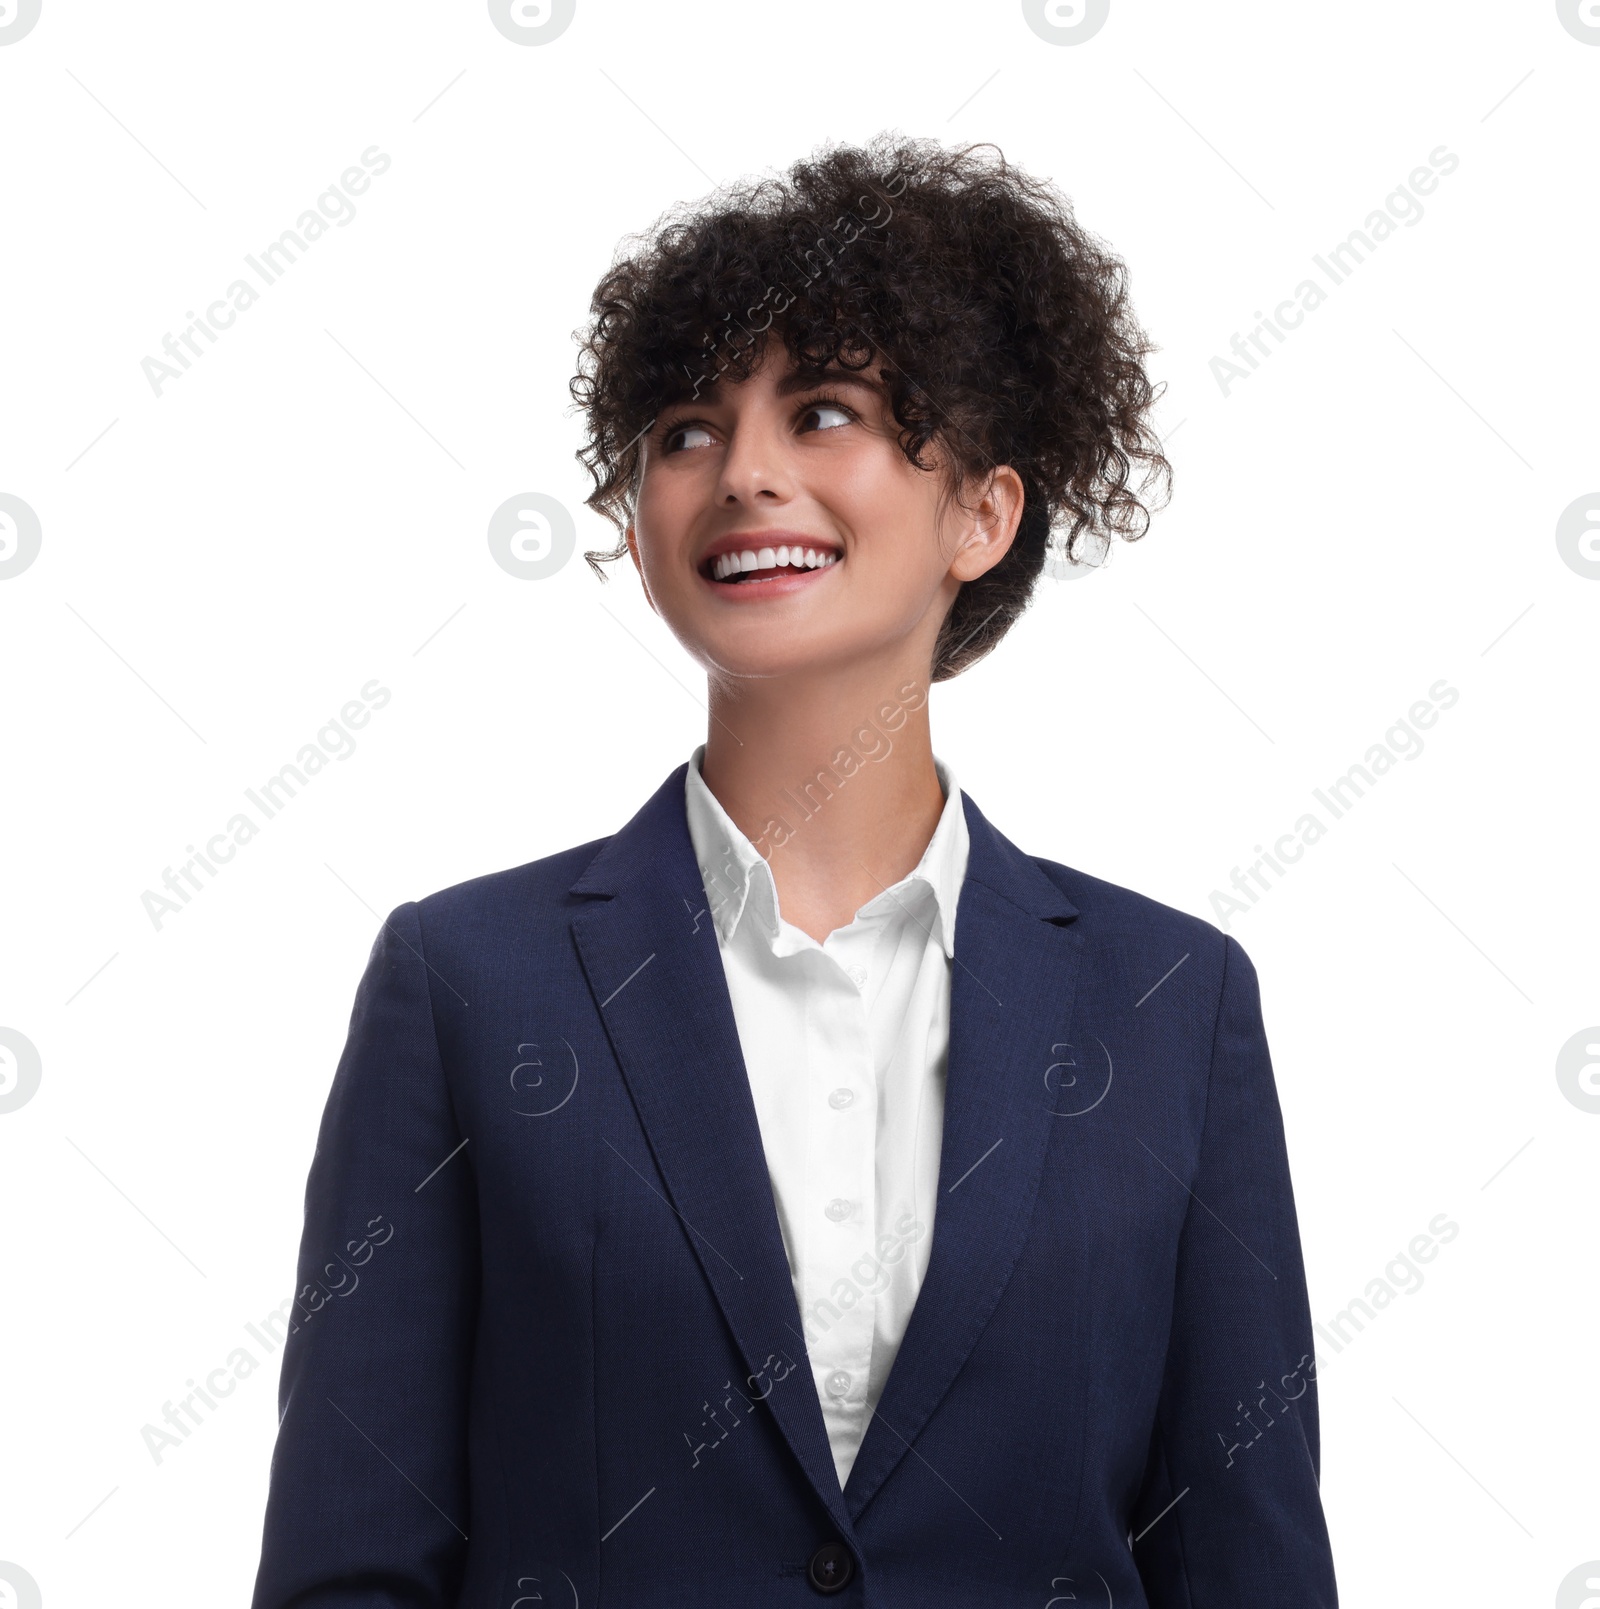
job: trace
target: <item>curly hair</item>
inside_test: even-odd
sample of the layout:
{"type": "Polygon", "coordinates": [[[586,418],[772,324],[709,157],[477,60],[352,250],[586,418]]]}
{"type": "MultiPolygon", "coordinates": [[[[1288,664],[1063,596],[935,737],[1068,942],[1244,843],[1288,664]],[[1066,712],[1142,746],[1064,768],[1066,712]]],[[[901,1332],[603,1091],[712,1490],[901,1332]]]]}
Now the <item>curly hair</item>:
{"type": "MultiPolygon", "coordinates": [[[[1154,348],[1133,317],[1122,260],[1079,225],[1065,196],[1011,164],[990,144],[947,149],[933,141],[882,135],[864,147],[826,146],[779,177],[746,181],[664,215],[650,231],[626,241],[594,292],[570,393],[586,418],[587,440],[578,453],[595,485],[586,503],[625,531],[642,471],[641,439],[661,409],[725,375],[747,379],[775,332],[799,366],[879,367],[904,455],[923,470],[932,445],[949,489],[1010,464],[1022,480],[1025,504],[1013,546],[987,574],[963,584],[937,638],[932,679],[951,678],[993,648],[1027,606],[1051,543],[1077,561],[1086,542],[1104,550],[1113,535],[1135,541],[1170,491],[1171,471],[1148,415],[1164,387],[1151,384],[1142,361],[1154,348]]],[[[614,549],[585,555],[594,571],[627,551],[622,539],[614,549]]]]}

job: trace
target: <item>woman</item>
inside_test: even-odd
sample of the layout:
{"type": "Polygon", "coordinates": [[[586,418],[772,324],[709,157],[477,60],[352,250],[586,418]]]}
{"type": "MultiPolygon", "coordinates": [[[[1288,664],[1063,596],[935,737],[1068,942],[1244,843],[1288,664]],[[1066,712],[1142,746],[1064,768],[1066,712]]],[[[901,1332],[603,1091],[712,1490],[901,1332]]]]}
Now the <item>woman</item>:
{"type": "Polygon", "coordinates": [[[256,1605],[783,1605],[826,1595],[860,1605],[1107,1603],[1209,1609],[1334,1606],[1335,1586],[1321,1509],[1310,1322],[1285,1147],[1253,968],[1238,944],[1202,921],[1009,844],[932,753],[927,690],[992,650],[1025,606],[1051,542],[1138,537],[1168,470],[1147,419],[1153,397],[1120,263],[1077,225],[1066,202],[989,151],[887,141],[832,152],[662,223],[599,284],[573,393],[586,412],[593,505],[617,520],[629,556],[652,606],[708,674],[707,741],[614,836],[399,907],[383,926],[361,985],[313,1166],[256,1605]]]}

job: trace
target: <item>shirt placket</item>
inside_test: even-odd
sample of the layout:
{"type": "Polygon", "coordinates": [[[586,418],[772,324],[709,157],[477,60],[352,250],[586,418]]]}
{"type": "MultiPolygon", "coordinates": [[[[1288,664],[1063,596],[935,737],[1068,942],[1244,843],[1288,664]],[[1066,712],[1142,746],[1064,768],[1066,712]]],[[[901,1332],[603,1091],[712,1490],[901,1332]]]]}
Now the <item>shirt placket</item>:
{"type": "Polygon", "coordinates": [[[865,990],[870,949],[865,934],[832,935],[823,951],[815,1008],[807,1013],[812,1053],[808,1058],[808,1210],[813,1224],[807,1240],[815,1252],[807,1258],[806,1336],[829,1436],[842,1431],[853,1448],[864,1428],[877,1299],[871,1254],[877,1235],[875,1156],[877,1089],[865,990]]]}

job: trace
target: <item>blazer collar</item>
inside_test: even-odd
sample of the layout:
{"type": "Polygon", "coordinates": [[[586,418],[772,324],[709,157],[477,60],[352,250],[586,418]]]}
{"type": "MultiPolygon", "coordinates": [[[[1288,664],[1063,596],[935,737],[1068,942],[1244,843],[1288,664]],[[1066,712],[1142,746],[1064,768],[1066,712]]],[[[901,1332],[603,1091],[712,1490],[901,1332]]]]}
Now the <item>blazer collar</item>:
{"type": "Polygon", "coordinates": [[[600,849],[571,890],[593,899],[573,915],[572,928],[586,976],[673,1206],[751,1373],[769,1372],[773,1355],[785,1353],[798,1363],[789,1391],[779,1387],[766,1398],[783,1435],[842,1537],[853,1538],[853,1522],[903,1456],[954,1381],[1000,1298],[1023,1245],[1051,1128],[1044,1078],[1053,1045],[1068,1039],[1082,950],[1075,906],[1038,866],[1000,834],[964,794],[970,853],[958,903],[939,1193],[927,1273],[895,1363],[842,1493],[809,1366],[752,1098],[705,888],[687,827],[683,766],[678,767],[630,821],[600,849]]]}

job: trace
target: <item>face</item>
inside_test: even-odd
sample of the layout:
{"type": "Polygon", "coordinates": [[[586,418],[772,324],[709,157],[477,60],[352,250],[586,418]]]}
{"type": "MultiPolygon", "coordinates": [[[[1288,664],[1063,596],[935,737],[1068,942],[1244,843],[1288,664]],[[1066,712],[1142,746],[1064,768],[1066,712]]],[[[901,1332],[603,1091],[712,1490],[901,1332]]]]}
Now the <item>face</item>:
{"type": "Polygon", "coordinates": [[[650,602],[690,653],[712,674],[758,678],[877,665],[927,677],[938,630],[961,585],[999,562],[1010,543],[1021,508],[1021,481],[1010,468],[997,471],[990,484],[951,499],[937,468],[919,471],[902,453],[886,395],[873,369],[798,372],[779,341],[771,340],[759,368],[741,383],[728,382],[664,409],[643,441],[643,471],[628,541],[650,602]]]}

